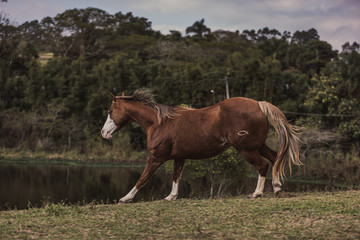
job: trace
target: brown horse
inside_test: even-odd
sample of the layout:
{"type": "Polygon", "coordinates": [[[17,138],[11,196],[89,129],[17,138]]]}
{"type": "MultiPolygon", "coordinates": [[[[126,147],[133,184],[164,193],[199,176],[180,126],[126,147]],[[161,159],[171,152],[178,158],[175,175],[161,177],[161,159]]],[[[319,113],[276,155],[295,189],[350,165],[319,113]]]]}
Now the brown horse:
{"type": "Polygon", "coordinates": [[[130,121],[135,121],[145,130],[147,137],[147,149],[149,154],[144,171],[134,187],[127,195],[120,199],[120,202],[131,202],[138,191],[144,185],[159,166],[169,159],[174,159],[173,182],[172,192],[165,200],[176,200],[178,193],[178,185],[185,159],[202,159],[211,157],[221,153],[232,146],[250,163],[255,167],[259,174],[256,190],[251,196],[255,198],[262,195],[265,181],[265,177],[270,163],[263,158],[267,159],[273,164],[272,177],[273,190],[277,194],[282,190],[279,176],[284,177],[284,166],[287,161],[291,172],[291,162],[300,166],[297,129],[289,124],[284,115],[278,108],[271,104],[263,101],[259,102],[251,99],[239,97],[229,99],[209,107],[198,109],[193,109],[176,106],[172,107],[155,103],[148,94],[137,91],[132,96],[115,96],[110,93],[113,99],[108,114],[107,119],[101,132],[103,138],[111,139],[112,135],[130,121]],[[269,126],[268,121],[273,125],[280,140],[278,153],[274,151],[267,146],[265,142],[268,134],[269,126]]]}

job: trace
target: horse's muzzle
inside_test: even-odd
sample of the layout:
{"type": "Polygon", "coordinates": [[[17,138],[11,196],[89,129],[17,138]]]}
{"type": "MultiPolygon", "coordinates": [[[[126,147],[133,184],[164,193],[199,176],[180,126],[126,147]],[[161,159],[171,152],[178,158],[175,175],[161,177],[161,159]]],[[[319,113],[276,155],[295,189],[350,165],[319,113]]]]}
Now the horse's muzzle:
{"type": "Polygon", "coordinates": [[[104,139],[108,139],[108,140],[112,138],[112,136],[111,132],[107,131],[103,129],[101,130],[101,134],[104,139]]]}

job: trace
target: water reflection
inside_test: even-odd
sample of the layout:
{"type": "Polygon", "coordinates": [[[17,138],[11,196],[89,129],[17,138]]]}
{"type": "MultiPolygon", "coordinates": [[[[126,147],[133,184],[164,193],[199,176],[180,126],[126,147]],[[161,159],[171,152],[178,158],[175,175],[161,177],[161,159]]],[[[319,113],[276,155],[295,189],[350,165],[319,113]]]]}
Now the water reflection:
{"type": "MultiPolygon", "coordinates": [[[[120,197],[124,196],[136,183],[141,174],[143,168],[116,167],[89,167],[85,166],[30,164],[18,164],[0,163],[0,210],[11,208],[23,209],[28,207],[29,202],[34,206],[40,206],[47,201],[57,203],[63,201],[70,203],[88,203],[92,201],[113,203],[118,201],[120,197]]],[[[136,196],[135,201],[164,199],[170,192],[172,179],[171,175],[165,173],[165,169],[160,168],[156,172],[145,186],[136,196]]],[[[179,186],[179,198],[196,197],[209,197],[210,181],[205,178],[201,180],[193,178],[185,173],[179,186]]],[[[239,179],[233,179],[231,185],[227,186],[227,191],[223,194],[226,196],[252,193],[256,186],[257,178],[239,179]]],[[[283,191],[298,192],[316,190],[332,190],[336,187],[326,184],[318,184],[304,183],[293,181],[286,181],[283,187],[283,191]]],[[[271,180],[266,180],[265,192],[272,192],[271,180]]]]}
{"type": "MultiPolygon", "coordinates": [[[[57,202],[64,201],[72,203],[97,201],[112,202],[117,201],[120,197],[124,195],[134,186],[142,171],[142,168],[114,167],[93,167],[62,165],[56,165],[12,164],[0,163],[0,207],[4,209],[9,207],[13,208],[15,206],[19,209],[26,208],[29,202],[33,205],[40,206],[44,201],[57,202]]],[[[137,200],[152,200],[166,197],[166,193],[171,192],[171,176],[167,176],[164,172],[164,168],[160,170],[152,177],[147,185],[137,194],[137,200]]]]}

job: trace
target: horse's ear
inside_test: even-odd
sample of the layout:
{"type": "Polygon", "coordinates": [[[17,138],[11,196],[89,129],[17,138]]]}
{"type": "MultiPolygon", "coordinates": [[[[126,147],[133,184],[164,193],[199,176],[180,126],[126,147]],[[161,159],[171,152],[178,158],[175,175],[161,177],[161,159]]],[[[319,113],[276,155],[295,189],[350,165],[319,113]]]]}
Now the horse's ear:
{"type": "Polygon", "coordinates": [[[112,97],[114,101],[116,100],[116,96],[111,92],[109,92],[110,96],[112,97]]]}

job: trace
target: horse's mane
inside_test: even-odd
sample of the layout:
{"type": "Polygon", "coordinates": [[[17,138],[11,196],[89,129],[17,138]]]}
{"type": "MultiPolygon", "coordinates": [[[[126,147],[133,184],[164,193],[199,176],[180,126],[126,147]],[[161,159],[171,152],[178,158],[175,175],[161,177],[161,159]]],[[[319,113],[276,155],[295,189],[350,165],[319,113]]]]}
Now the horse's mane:
{"type": "Polygon", "coordinates": [[[168,118],[170,119],[174,118],[179,115],[179,111],[182,110],[186,110],[186,108],[179,106],[169,106],[161,104],[156,103],[153,99],[150,93],[146,91],[136,90],[131,96],[129,99],[137,101],[142,103],[145,105],[150,107],[156,111],[159,124],[161,124],[164,119],[168,118]]]}

